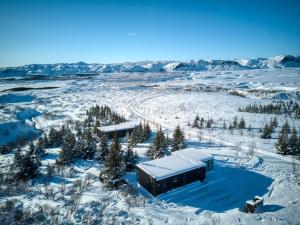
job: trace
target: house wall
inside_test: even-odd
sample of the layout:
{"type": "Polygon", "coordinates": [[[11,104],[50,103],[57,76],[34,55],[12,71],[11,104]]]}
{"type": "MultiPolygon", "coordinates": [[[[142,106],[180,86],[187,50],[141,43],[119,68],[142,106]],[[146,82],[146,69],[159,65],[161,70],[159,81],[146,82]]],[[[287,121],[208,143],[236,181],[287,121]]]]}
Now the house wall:
{"type": "Polygon", "coordinates": [[[137,167],[136,169],[137,175],[137,180],[141,186],[142,185],[147,191],[149,191],[152,195],[154,191],[154,179],[148,174],[144,171],[137,167]]]}
{"type": "Polygon", "coordinates": [[[138,178],[138,182],[147,190],[153,195],[156,196],[160,194],[168,191],[185,185],[196,181],[202,181],[204,180],[206,175],[206,171],[205,167],[201,167],[194,170],[190,171],[174,176],[161,180],[158,181],[154,179],[148,174],[142,170],[138,168],[137,167],[138,178]]]}
{"type": "Polygon", "coordinates": [[[103,133],[107,136],[108,139],[112,139],[117,132],[118,137],[120,138],[125,137],[127,133],[131,133],[132,132],[134,128],[130,128],[132,129],[127,129],[116,131],[107,132],[103,133]]]}

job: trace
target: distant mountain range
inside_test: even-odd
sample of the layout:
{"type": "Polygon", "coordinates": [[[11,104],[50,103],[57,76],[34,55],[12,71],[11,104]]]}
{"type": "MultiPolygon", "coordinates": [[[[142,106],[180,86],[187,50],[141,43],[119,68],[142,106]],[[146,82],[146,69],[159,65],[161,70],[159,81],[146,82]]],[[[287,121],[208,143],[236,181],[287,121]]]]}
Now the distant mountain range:
{"type": "Polygon", "coordinates": [[[0,68],[0,77],[22,76],[31,75],[38,75],[55,76],[62,75],[85,74],[110,73],[119,72],[161,72],[184,71],[226,71],[250,69],[284,68],[295,67],[300,67],[300,56],[283,55],[270,58],[243,59],[235,60],[204,60],[183,62],[175,61],[149,61],[129,63],[103,64],[96,63],[88,64],[83,62],[73,63],[40,64],[34,64],[16,67],[6,67],[0,68]]]}

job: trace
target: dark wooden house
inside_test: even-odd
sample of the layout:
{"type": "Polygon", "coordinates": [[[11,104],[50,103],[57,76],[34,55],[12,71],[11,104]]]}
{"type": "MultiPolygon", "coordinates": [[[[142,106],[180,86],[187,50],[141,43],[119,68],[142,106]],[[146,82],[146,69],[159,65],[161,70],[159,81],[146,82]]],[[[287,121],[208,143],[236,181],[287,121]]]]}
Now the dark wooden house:
{"type": "Polygon", "coordinates": [[[144,187],[150,193],[155,196],[168,191],[175,188],[197,181],[203,181],[206,176],[206,170],[207,164],[201,161],[186,159],[177,155],[173,154],[173,155],[158,159],[145,162],[137,164],[137,179],[140,185],[144,187]]]}
{"type": "Polygon", "coordinates": [[[139,122],[137,121],[129,121],[127,122],[126,122],[114,125],[99,127],[97,128],[99,132],[99,134],[105,134],[109,139],[113,138],[116,133],[118,137],[125,137],[126,135],[126,133],[130,133],[136,128],[139,126],[139,122]]]}

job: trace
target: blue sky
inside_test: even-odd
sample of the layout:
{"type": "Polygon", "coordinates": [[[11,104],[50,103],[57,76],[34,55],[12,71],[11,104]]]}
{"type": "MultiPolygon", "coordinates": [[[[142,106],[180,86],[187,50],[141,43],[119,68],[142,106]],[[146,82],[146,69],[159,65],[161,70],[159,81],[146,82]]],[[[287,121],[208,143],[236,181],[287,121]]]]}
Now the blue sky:
{"type": "Polygon", "coordinates": [[[300,55],[300,1],[280,0],[268,1],[264,0],[232,1],[200,0],[196,1],[188,0],[122,0],[99,1],[93,0],[38,0],[17,1],[13,0],[0,0],[0,66],[13,66],[36,63],[76,62],[80,61],[104,63],[131,61],[154,60],[225,59],[260,57],[269,57],[284,54],[300,55]]]}

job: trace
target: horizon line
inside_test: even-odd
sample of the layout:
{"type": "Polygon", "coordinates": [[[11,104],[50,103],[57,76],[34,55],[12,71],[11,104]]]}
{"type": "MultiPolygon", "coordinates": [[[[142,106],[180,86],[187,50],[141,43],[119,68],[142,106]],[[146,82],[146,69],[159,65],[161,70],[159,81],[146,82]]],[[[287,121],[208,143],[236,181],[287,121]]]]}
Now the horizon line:
{"type": "Polygon", "coordinates": [[[300,57],[300,54],[296,55],[292,54],[280,54],[275,56],[267,57],[248,57],[234,58],[230,58],[224,59],[226,58],[221,59],[213,58],[191,59],[180,60],[178,59],[156,60],[145,60],[129,61],[109,62],[105,63],[97,62],[88,62],[81,60],[73,62],[63,62],[43,63],[31,63],[19,65],[11,66],[0,66],[0,68],[10,68],[26,66],[33,65],[46,65],[65,64],[76,64],[80,63],[91,64],[98,64],[107,65],[118,64],[133,63],[152,62],[189,62],[193,61],[195,62],[203,60],[204,61],[222,60],[231,61],[235,61],[243,59],[271,59],[276,57],[287,56],[300,57]]]}

